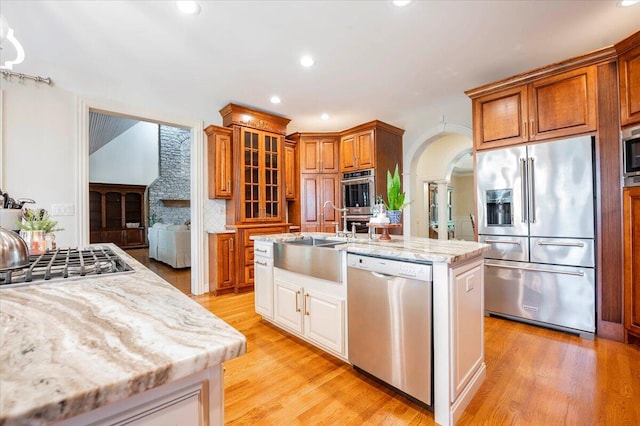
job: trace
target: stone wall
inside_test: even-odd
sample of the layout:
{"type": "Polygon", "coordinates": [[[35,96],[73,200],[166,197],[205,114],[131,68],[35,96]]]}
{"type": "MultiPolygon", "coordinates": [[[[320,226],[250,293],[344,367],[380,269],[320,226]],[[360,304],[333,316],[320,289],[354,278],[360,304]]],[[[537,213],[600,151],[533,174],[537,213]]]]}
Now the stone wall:
{"type": "Polygon", "coordinates": [[[191,145],[190,130],[159,125],[159,177],[150,185],[148,190],[150,227],[154,221],[164,223],[183,224],[190,220],[190,207],[166,207],[161,200],[190,200],[190,159],[191,145]]]}

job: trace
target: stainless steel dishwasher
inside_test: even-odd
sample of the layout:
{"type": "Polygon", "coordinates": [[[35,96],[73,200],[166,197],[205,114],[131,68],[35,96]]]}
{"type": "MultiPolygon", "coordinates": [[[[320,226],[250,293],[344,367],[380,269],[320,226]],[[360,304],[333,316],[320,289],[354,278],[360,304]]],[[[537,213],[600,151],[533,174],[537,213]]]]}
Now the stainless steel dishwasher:
{"type": "Polygon", "coordinates": [[[425,404],[432,405],[432,265],[392,260],[348,253],[347,257],[348,325],[349,360],[353,366],[381,380],[425,404]]]}

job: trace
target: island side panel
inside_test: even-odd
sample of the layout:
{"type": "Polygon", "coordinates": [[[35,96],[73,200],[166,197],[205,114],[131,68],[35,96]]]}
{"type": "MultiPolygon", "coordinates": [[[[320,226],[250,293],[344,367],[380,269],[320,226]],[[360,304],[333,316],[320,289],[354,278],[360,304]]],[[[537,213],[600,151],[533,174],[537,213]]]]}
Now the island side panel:
{"type": "Polygon", "coordinates": [[[477,257],[466,262],[450,265],[438,262],[433,262],[434,374],[434,415],[436,423],[442,425],[454,425],[481,385],[486,375],[486,366],[484,362],[484,262],[482,257],[477,257]],[[472,347],[461,348],[461,342],[472,347]],[[474,356],[469,357],[468,352],[471,348],[474,356]]]}

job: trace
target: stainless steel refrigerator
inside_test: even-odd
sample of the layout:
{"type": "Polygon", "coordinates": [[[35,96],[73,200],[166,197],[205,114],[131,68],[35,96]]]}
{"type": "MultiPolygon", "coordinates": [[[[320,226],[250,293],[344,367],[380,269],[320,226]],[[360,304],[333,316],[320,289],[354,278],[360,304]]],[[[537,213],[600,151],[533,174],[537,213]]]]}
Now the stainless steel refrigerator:
{"type": "Polygon", "coordinates": [[[485,308],[487,313],[575,333],[591,339],[595,332],[595,237],[593,158],[593,142],[590,136],[483,151],[477,154],[478,241],[489,244],[492,248],[485,255],[485,308]]]}

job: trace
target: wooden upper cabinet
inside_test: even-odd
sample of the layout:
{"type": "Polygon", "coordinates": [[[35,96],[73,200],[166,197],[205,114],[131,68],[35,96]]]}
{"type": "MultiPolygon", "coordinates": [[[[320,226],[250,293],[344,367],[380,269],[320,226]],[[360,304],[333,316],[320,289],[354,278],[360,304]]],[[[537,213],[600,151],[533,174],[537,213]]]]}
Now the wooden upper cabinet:
{"type": "Polygon", "coordinates": [[[375,167],[375,129],[371,129],[351,134],[344,135],[341,139],[340,144],[340,172],[347,172],[373,168],[375,167]]]}
{"type": "Polygon", "coordinates": [[[296,166],[296,148],[295,143],[285,140],[284,151],[285,182],[285,195],[286,199],[295,199],[297,196],[297,187],[296,183],[297,179],[296,166]]]}
{"type": "Polygon", "coordinates": [[[478,98],[473,101],[473,120],[475,144],[477,149],[521,143],[528,140],[526,131],[528,123],[527,104],[527,86],[510,89],[478,98]]]}
{"type": "Polygon", "coordinates": [[[595,66],[590,66],[539,79],[533,82],[480,96],[473,99],[474,141],[476,149],[484,149],[517,144],[525,142],[578,134],[596,130],[596,87],[595,66]]]}
{"type": "Polygon", "coordinates": [[[299,140],[300,166],[300,173],[334,173],[339,171],[339,165],[338,161],[339,153],[339,140],[338,136],[326,135],[328,136],[306,135],[300,135],[299,140]]]}
{"type": "Polygon", "coordinates": [[[208,195],[210,199],[220,198],[224,199],[228,199],[232,198],[232,180],[233,174],[232,170],[233,166],[231,152],[232,148],[231,139],[232,131],[226,128],[210,125],[205,130],[208,138],[207,147],[208,155],[207,159],[208,171],[208,195]]]}
{"type": "MultiPolygon", "coordinates": [[[[640,45],[638,45],[619,56],[619,77],[620,99],[621,126],[626,126],[640,123],[640,45]]],[[[636,43],[640,43],[640,36],[637,36],[636,43]]]]}
{"type": "Polygon", "coordinates": [[[596,130],[596,87],[595,66],[590,66],[539,80],[529,85],[529,140],[536,140],[545,139],[588,132],[596,130]]]}

